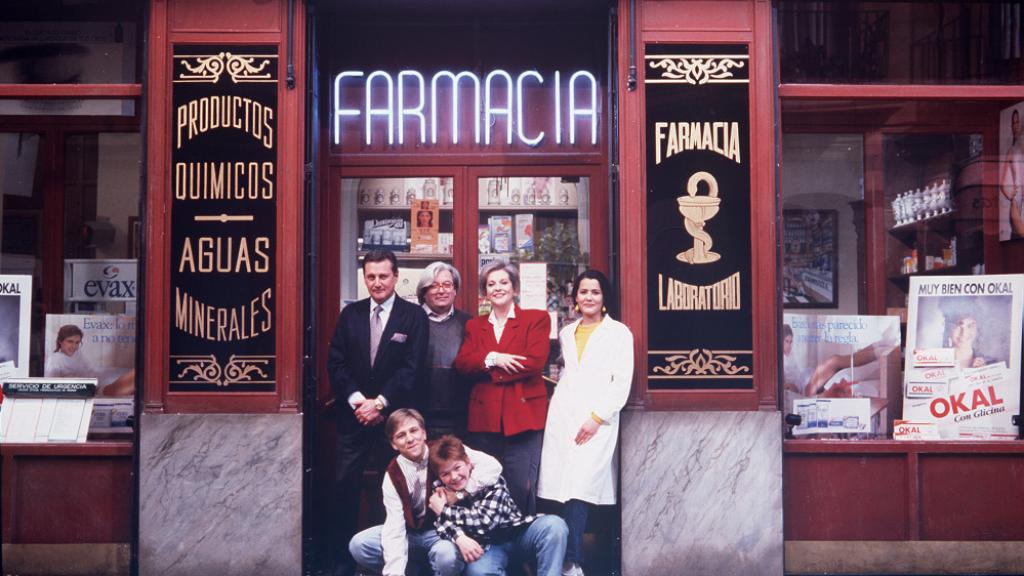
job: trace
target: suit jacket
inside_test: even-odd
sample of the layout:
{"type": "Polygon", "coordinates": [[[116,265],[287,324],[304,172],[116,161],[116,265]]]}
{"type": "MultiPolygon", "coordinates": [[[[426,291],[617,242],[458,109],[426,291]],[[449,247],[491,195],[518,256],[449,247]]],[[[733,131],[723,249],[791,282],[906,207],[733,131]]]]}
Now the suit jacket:
{"type": "Polygon", "coordinates": [[[397,296],[382,335],[373,367],[370,366],[369,350],[371,298],[363,299],[345,307],[339,316],[330,344],[327,363],[329,377],[335,398],[339,430],[361,428],[348,402],[349,396],[357,391],[369,399],[382,394],[387,400],[389,411],[402,407],[419,407],[421,400],[418,395],[422,389],[420,381],[426,373],[427,348],[429,335],[426,315],[420,307],[397,296]]]}
{"type": "Polygon", "coordinates": [[[514,318],[509,318],[505,326],[500,344],[496,339],[493,326],[485,315],[471,319],[466,325],[466,336],[454,363],[455,368],[470,379],[472,384],[468,414],[468,430],[472,432],[502,432],[508,436],[531,430],[543,430],[548,406],[547,390],[542,377],[542,371],[547,362],[550,349],[550,318],[545,310],[523,310],[516,306],[514,318]],[[522,362],[525,370],[512,374],[496,367],[488,369],[484,365],[485,356],[492,351],[521,355],[527,357],[522,362]]]}

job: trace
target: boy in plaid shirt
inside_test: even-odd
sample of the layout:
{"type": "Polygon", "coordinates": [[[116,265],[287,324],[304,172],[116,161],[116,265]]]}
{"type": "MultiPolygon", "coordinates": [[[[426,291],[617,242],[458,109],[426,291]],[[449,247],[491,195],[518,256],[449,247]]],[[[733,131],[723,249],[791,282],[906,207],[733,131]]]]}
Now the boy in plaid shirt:
{"type": "Polygon", "coordinates": [[[460,439],[446,434],[430,445],[429,462],[431,469],[438,479],[434,483],[435,489],[428,502],[431,511],[436,515],[435,528],[442,539],[454,542],[466,564],[466,576],[505,574],[511,557],[517,561],[536,560],[537,568],[536,576],[560,576],[564,557],[568,530],[564,520],[557,516],[545,515],[536,517],[522,514],[511,497],[503,478],[499,478],[495,484],[463,499],[453,502],[448,494],[462,494],[473,476],[474,467],[460,439]]]}

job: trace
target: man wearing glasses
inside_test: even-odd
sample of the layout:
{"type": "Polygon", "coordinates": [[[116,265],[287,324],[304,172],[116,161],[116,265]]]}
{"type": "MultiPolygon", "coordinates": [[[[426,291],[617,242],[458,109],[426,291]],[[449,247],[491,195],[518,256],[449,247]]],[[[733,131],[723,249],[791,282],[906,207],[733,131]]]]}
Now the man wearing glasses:
{"type": "Polygon", "coordinates": [[[468,403],[468,385],[452,367],[453,362],[463,341],[466,323],[472,316],[455,308],[455,300],[461,285],[461,278],[457,269],[446,262],[434,262],[428,266],[421,275],[417,287],[417,297],[429,319],[429,336],[428,355],[429,377],[424,380],[427,385],[420,402],[432,439],[445,434],[460,434],[465,432],[468,403]]]}

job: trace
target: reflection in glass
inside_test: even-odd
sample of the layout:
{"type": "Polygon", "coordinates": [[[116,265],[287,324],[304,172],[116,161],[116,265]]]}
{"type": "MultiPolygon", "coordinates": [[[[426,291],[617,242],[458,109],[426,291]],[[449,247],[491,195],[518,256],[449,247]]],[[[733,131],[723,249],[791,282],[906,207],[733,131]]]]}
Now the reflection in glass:
{"type": "Polygon", "coordinates": [[[1018,2],[855,2],[837,1],[815,2],[781,1],[777,9],[778,37],[782,81],[789,83],[958,83],[1011,84],[1021,82],[1024,51],[1024,15],[1018,2]]]}

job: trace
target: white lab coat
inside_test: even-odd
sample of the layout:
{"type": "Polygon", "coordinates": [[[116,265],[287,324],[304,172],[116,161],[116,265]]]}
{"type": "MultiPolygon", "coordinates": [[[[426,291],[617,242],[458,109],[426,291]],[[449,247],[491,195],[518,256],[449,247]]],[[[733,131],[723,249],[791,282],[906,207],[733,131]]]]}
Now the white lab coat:
{"type": "Polygon", "coordinates": [[[617,483],[615,460],[619,426],[619,412],[627,401],[633,373],[634,348],[632,334],[625,325],[607,316],[590,336],[581,359],[577,360],[575,333],[579,320],[561,329],[560,340],[565,365],[549,406],[545,431],[538,488],[538,497],[561,502],[577,499],[595,504],[612,504],[616,503],[617,483]],[[591,417],[592,412],[603,420],[596,434],[585,444],[577,446],[574,440],[582,424],[591,417]]]}

